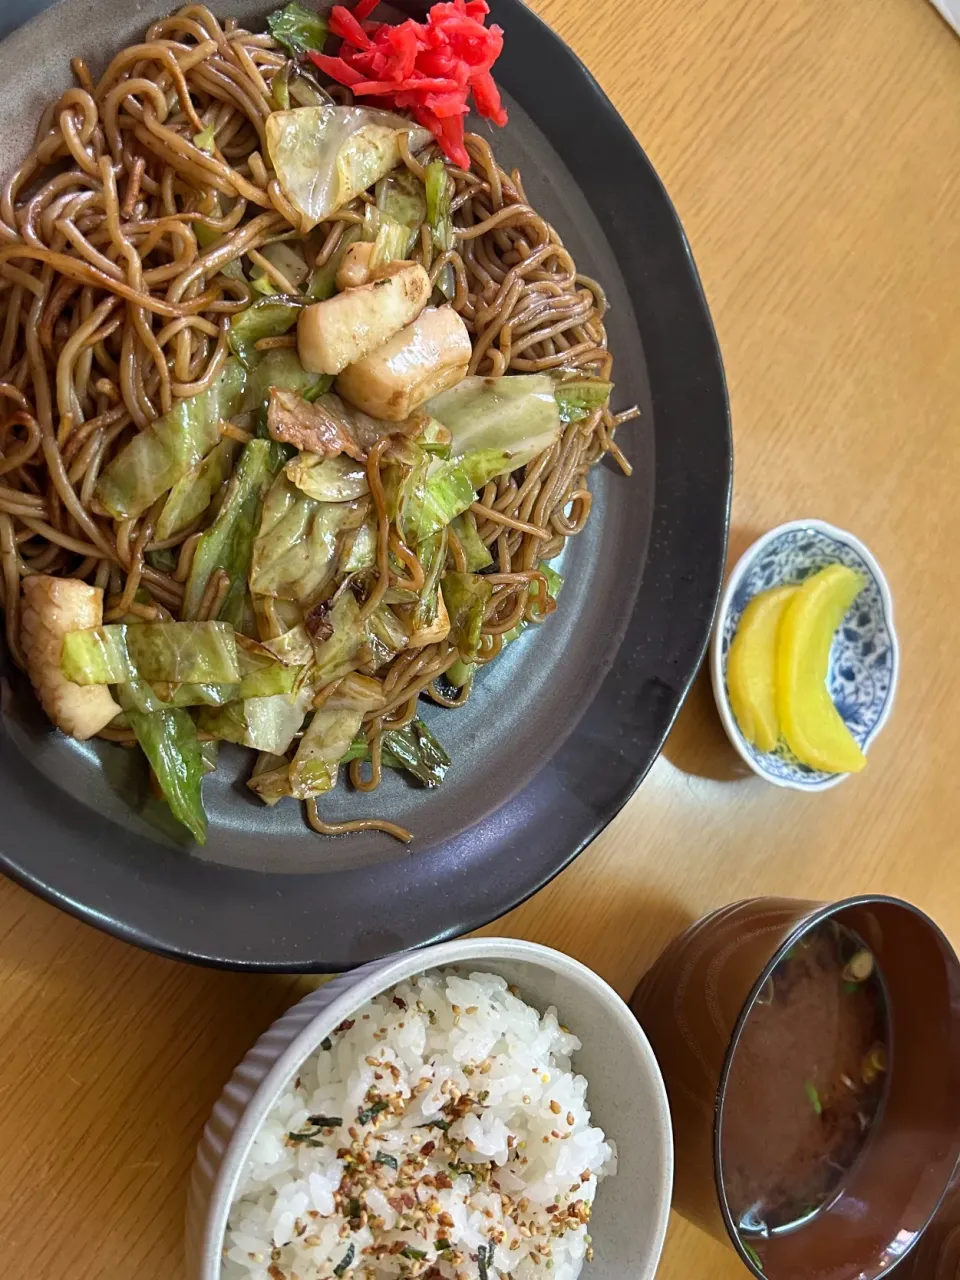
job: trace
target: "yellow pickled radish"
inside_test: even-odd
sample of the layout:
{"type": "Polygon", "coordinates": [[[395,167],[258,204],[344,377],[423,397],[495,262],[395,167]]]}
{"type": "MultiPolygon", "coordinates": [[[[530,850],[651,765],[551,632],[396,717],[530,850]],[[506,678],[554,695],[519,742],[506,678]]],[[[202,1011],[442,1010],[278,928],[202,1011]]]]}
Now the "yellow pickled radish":
{"type": "Polygon", "coordinates": [[[738,725],[745,737],[761,751],[773,751],[780,737],[780,725],[776,702],[775,681],[778,630],[786,607],[801,588],[794,586],[780,586],[758,594],[746,605],[730,648],[727,663],[727,686],[731,706],[738,725]]]}
{"type": "Polygon", "coordinates": [[[834,705],[826,685],[830,651],[835,632],[867,581],[863,575],[836,563],[821,570],[803,583],[784,611],[778,639],[776,674],[777,708],[783,736],[796,757],[811,768],[830,773],[858,772],[867,761],[834,705]]]}

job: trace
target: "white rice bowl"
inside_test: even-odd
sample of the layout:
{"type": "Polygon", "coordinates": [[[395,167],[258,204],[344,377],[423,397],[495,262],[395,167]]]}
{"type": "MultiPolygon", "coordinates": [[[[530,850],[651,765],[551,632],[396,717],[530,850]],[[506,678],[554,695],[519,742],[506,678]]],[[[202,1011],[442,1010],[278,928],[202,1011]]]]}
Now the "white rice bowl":
{"type": "Polygon", "coordinates": [[[220,1280],[382,1280],[403,1275],[428,1280],[576,1280],[590,1255],[589,1219],[598,1181],[616,1172],[615,1146],[590,1122],[586,1080],[571,1070],[570,1057],[581,1045],[550,1007],[542,1016],[499,976],[446,968],[408,979],[370,1002],[339,1027],[304,1064],[273,1107],[254,1140],[229,1213],[220,1280]]]}

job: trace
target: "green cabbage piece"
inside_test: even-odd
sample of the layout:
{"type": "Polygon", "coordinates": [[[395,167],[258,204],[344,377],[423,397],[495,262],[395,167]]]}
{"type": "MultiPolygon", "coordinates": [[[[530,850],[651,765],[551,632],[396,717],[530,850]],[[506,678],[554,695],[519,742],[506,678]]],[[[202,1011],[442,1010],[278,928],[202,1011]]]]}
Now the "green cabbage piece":
{"type": "MultiPolygon", "coordinates": [[[[388,731],[382,735],[381,763],[385,767],[409,773],[423,785],[431,788],[441,783],[451,762],[444,749],[422,720],[417,719],[401,729],[388,731]]],[[[344,764],[354,760],[370,760],[370,748],[365,738],[361,736],[355,739],[340,763],[344,764]]]]}
{"type": "Polygon", "coordinates": [[[425,406],[425,412],[449,428],[452,434],[451,458],[466,458],[477,453],[504,455],[506,470],[514,470],[551,446],[559,436],[561,425],[553,378],[543,373],[495,378],[468,376],[453,388],[431,399],[425,406]]]}
{"type": "MultiPolygon", "coordinates": [[[[262,698],[293,691],[302,671],[301,667],[287,666],[280,662],[271,662],[241,675],[240,683],[192,683],[170,684],[154,681],[153,690],[160,704],[159,710],[164,706],[199,706],[220,707],[231,702],[254,698],[262,698]]],[[[243,650],[238,650],[242,669],[243,665],[243,650]]]]}
{"type": "Polygon", "coordinates": [[[325,640],[315,643],[315,666],[311,675],[316,686],[324,685],[351,671],[358,663],[358,657],[366,639],[366,631],[360,617],[360,607],[352,591],[347,586],[340,593],[326,612],[325,620],[333,633],[325,640]]]}
{"type": "Polygon", "coordinates": [[[232,742],[254,749],[280,755],[287,751],[303,722],[312,693],[309,689],[296,694],[279,694],[271,696],[252,697],[232,702],[222,708],[201,708],[196,714],[198,727],[204,732],[212,734],[218,739],[232,742]]]}
{"type": "Polygon", "coordinates": [[[451,433],[449,458],[427,457],[413,444],[408,451],[408,463],[396,488],[395,504],[398,526],[409,546],[422,541],[470,508],[479,490],[497,476],[517,470],[551,447],[559,437],[561,426],[553,379],[546,375],[522,375],[499,378],[468,377],[449,391],[431,399],[424,409],[451,433]]]}
{"type": "Polygon", "coordinates": [[[411,774],[424,786],[430,788],[440,785],[451,763],[450,758],[422,720],[416,719],[402,729],[389,731],[383,735],[382,762],[391,768],[402,769],[411,774]]]}
{"type": "Polygon", "coordinates": [[[265,804],[272,807],[284,797],[291,795],[289,762],[285,756],[271,753],[261,753],[258,757],[253,773],[247,784],[248,788],[254,791],[265,804]]]}
{"type": "Polygon", "coordinates": [[[213,154],[215,149],[215,139],[216,133],[214,125],[211,123],[198,133],[193,136],[193,144],[199,149],[208,154],[213,154]]]}
{"type": "Polygon", "coordinates": [[[348,753],[359,730],[364,714],[362,710],[331,710],[321,709],[315,713],[302,738],[290,767],[290,779],[291,793],[300,800],[322,794],[332,789],[336,784],[340,764],[348,753]]]}
{"type": "Polygon", "coordinates": [[[447,427],[433,419],[429,419],[426,425],[416,438],[416,444],[426,452],[441,457],[449,457],[452,443],[452,434],[447,427]]]}
{"type": "Polygon", "coordinates": [[[263,648],[276,655],[281,663],[303,666],[313,661],[313,644],[302,622],[275,638],[263,642],[263,648]]]}
{"type": "MultiPolygon", "coordinates": [[[[445,671],[445,677],[455,688],[461,688],[471,679],[475,672],[475,664],[458,661],[445,671]]],[[[563,584],[563,577],[544,560],[537,566],[547,579],[549,596],[556,602],[563,584]]],[[[525,615],[511,630],[502,636],[502,646],[512,643],[534,624],[525,615]]],[[[534,605],[532,611],[536,615],[537,611],[534,605]]]]}
{"type": "MultiPolygon", "coordinates": [[[[238,684],[204,683],[170,684],[158,680],[152,688],[159,704],[153,709],[164,709],[168,707],[217,706],[223,705],[237,697],[238,684]]],[[[118,693],[128,686],[120,685],[118,693]]]]}
{"type": "Polygon", "coordinates": [[[336,291],[336,275],[349,246],[361,239],[362,233],[359,225],[351,224],[343,233],[336,249],[324,265],[315,268],[307,288],[308,301],[323,301],[333,296],[336,291]]]}
{"type": "Polygon", "coordinates": [[[311,51],[322,52],[328,33],[328,26],[325,18],[294,0],[269,14],[267,18],[268,29],[273,38],[295,57],[311,51]]]}
{"type": "Polygon", "coordinates": [[[271,112],[265,123],[268,154],[284,195],[300,216],[300,231],[304,234],[391,171],[401,160],[398,138],[405,133],[412,151],[420,150],[430,139],[430,133],[402,117],[379,109],[320,105],[271,112]]]}
{"type": "Polygon", "coordinates": [[[384,177],[377,183],[375,191],[376,206],[382,216],[405,228],[407,235],[404,249],[397,257],[405,257],[414,247],[419,237],[421,227],[427,216],[427,203],[424,183],[404,166],[400,166],[384,177]]]}
{"type": "MultiPolygon", "coordinates": [[[[425,178],[426,216],[430,229],[434,252],[438,256],[454,246],[455,239],[451,208],[454,185],[442,160],[435,160],[426,166],[425,178]]],[[[448,299],[454,297],[456,289],[456,279],[452,266],[448,264],[442,269],[437,281],[437,287],[441,294],[448,299]]]]}
{"type": "Polygon", "coordinates": [[[302,668],[313,656],[309,652],[299,663],[274,652],[265,645],[256,645],[242,636],[238,645],[238,660],[241,672],[241,679],[236,697],[243,698],[265,696],[290,692],[295,688],[302,668]]]}
{"type": "Polygon", "coordinates": [[[247,408],[260,408],[268,402],[271,386],[294,392],[311,401],[328,390],[333,381],[329,376],[309,373],[303,367],[295,350],[291,348],[275,348],[259,354],[251,369],[246,404],[247,408]]]}
{"type": "Polygon", "coordinates": [[[467,572],[475,573],[493,564],[493,557],[487,546],[480,539],[475,518],[472,512],[468,511],[457,516],[452,523],[452,529],[458,540],[465,555],[467,572]]]}
{"type": "Polygon", "coordinates": [[[171,488],[156,527],[156,538],[162,541],[173,537],[194,522],[206,509],[230,474],[239,448],[238,442],[225,437],[211,451],[171,488]]]}
{"type": "Polygon", "coordinates": [[[248,370],[253,369],[265,353],[257,353],[255,344],[262,339],[284,335],[295,325],[304,303],[302,299],[276,293],[276,295],[258,300],[232,317],[228,339],[232,351],[248,370]]]}
{"type": "Polygon", "coordinates": [[[302,62],[291,60],[286,62],[274,76],[271,82],[271,95],[278,108],[286,110],[294,106],[334,105],[334,99],[328,91],[324,89],[310,67],[302,62]]]}
{"type": "Polygon", "coordinates": [[[156,693],[152,686],[134,670],[127,681],[116,686],[117,700],[125,712],[133,711],[146,713],[164,710],[166,706],[156,693]]]}
{"type": "Polygon", "coordinates": [[[127,717],[148,760],[163,794],[173,814],[189,831],[199,845],[206,843],[207,819],[202,800],[201,783],[207,767],[198,738],[196,725],[188,712],[175,708],[149,712],[127,710],[127,717]]]}
{"type": "Polygon", "coordinates": [[[198,542],[184,595],[183,613],[186,618],[196,617],[209,581],[215,570],[222,568],[230,575],[231,586],[220,610],[219,617],[239,622],[245,605],[250,562],[264,494],[284,459],[284,453],[275,442],[256,439],[245,445],[225,498],[215,520],[198,542]]]}
{"type": "Polygon", "coordinates": [[[317,454],[301,453],[286,465],[285,472],[287,479],[308,496],[319,501],[332,502],[342,502],[359,498],[370,493],[365,465],[344,455],[324,459],[317,454]]]}
{"type": "Polygon", "coordinates": [[[143,680],[173,683],[239,683],[241,677],[233,628],[224,622],[167,622],[163,623],[115,624],[67,633],[62,650],[61,669],[66,678],[78,684],[116,684],[134,681],[139,675],[143,680]]]}
{"type": "Polygon", "coordinates": [[[199,743],[203,769],[204,774],[215,772],[218,764],[219,746],[218,742],[206,740],[199,743]]]}
{"type": "Polygon", "coordinates": [[[105,469],[97,484],[96,495],[101,504],[117,519],[136,518],[211,452],[220,440],[219,424],[239,412],[243,404],[248,374],[236,359],[228,358],[221,373],[207,390],[193,397],[175,402],[171,411],[134,436],[105,469]]]}
{"type": "Polygon", "coordinates": [[[379,227],[374,242],[374,247],[370,260],[370,267],[372,271],[390,262],[397,261],[405,258],[409,250],[410,230],[404,225],[381,213],[379,221],[379,227]]]}
{"type": "Polygon", "coordinates": [[[558,384],[555,388],[555,396],[559,409],[561,421],[565,423],[583,420],[607,403],[614,387],[611,382],[591,379],[577,379],[558,384]]]}
{"type": "Polygon", "coordinates": [[[493,585],[481,575],[465,573],[447,572],[441,582],[444,601],[450,618],[451,628],[450,635],[457,647],[461,663],[470,663],[476,660],[481,640],[481,630],[486,610],[492,597],[493,585]]]}
{"type": "Polygon", "coordinates": [[[338,539],[345,532],[359,527],[366,514],[366,503],[336,503],[320,502],[306,495],[283,475],[277,477],[265,499],[258,533],[254,543],[249,585],[254,593],[306,603],[317,597],[333,578],[336,571],[338,539]]]}
{"type": "Polygon", "coordinates": [[[448,540],[447,530],[445,528],[431,535],[417,546],[416,553],[424,570],[425,581],[416,604],[412,612],[413,630],[418,631],[430,627],[437,619],[440,582],[446,563],[448,540]]]}
{"type": "Polygon", "coordinates": [[[360,573],[376,565],[378,532],[375,517],[369,516],[356,532],[342,558],[340,569],[345,574],[360,573]]]}
{"type": "Polygon", "coordinates": [[[396,509],[397,525],[407,545],[415,546],[448,525],[456,516],[469,508],[476,499],[475,487],[459,460],[435,459],[422,452],[412,466],[405,468],[397,490],[396,509]]]}
{"type": "Polygon", "coordinates": [[[405,648],[410,638],[410,632],[388,604],[382,603],[366,621],[365,634],[365,643],[369,656],[369,665],[375,669],[386,664],[399,652],[405,648]]]}

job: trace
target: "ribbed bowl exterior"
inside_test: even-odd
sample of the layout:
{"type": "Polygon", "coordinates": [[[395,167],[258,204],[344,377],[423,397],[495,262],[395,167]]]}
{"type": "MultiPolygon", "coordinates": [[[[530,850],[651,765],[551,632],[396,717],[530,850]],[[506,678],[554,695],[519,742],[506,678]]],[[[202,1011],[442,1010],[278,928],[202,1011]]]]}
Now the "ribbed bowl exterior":
{"type": "Polygon", "coordinates": [[[205,1237],[213,1206],[215,1185],[228,1148],[250,1103],[267,1076],[293,1044],[332,1003],[355,988],[360,981],[385,967],[385,962],[380,961],[336,977],[309,994],[285,1013],[263,1033],[235,1070],[214,1107],[201,1138],[191,1176],[186,1215],[186,1259],[188,1280],[200,1280],[209,1273],[210,1249],[205,1237]]]}
{"type": "Polygon", "coordinates": [[[279,1095],[322,1041],[339,1023],[395,984],[427,969],[465,964],[498,974],[519,985],[525,998],[537,1008],[558,1007],[583,1041],[574,1065],[590,1082],[589,1102],[595,1122],[618,1143],[619,1174],[604,1185],[592,1222],[593,1239],[604,1241],[591,1268],[592,1280],[653,1280],[665,1237],[673,1175],[673,1144],[666,1090],[650,1045],[631,1011],[603,979],[572,958],[525,940],[470,937],[390,957],[335,978],[300,1001],[265,1032],[236,1069],[208,1120],[197,1154],[189,1192],[186,1232],[187,1280],[219,1280],[224,1233],[230,1209],[253,1139],[279,1095]],[[624,1096],[631,1097],[631,1106],[624,1110],[624,1096]]]}

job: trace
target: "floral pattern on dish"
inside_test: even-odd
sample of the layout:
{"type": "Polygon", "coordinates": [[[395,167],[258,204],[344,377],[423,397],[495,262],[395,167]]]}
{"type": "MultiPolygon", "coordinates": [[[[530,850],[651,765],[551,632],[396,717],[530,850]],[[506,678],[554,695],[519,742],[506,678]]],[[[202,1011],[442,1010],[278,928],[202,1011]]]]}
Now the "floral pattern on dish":
{"type": "MultiPolygon", "coordinates": [[[[727,654],[747,603],[756,595],[775,586],[800,583],[830,563],[840,563],[863,573],[868,581],[836,633],[831,649],[828,682],[831,697],[854,738],[864,750],[887,718],[896,683],[897,649],[895,635],[881,585],[873,568],[855,546],[813,522],[808,526],[789,526],[769,540],[744,569],[721,620],[721,662],[725,687],[727,654]]],[[[799,762],[783,741],[773,753],[762,752],[747,741],[737,728],[738,746],[769,779],[805,790],[820,790],[835,784],[840,776],[817,771],[799,762]]]]}

